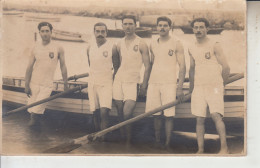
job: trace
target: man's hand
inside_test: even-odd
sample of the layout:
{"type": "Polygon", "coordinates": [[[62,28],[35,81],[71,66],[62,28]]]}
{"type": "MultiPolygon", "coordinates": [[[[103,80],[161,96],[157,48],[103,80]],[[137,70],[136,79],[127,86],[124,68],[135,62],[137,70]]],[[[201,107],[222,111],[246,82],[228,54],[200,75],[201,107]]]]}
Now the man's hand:
{"type": "Polygon", "coordinates": [[[26,86],[25,88],[25,92],[27,95],[27,97],[31,98],[29,97],[33,94],[31,94],[31,90],[29,86],[26,86]]]}
{"type": "Polygon", "coordinates": [[[143,97],[147,96],[146,95],[147,89],[147,84],[141,84],[140,86],[139,95],[143,97]]]}
{"type": "Polygon", "coordinates": [[[183,90],[180,88],[178,88],[176,93],[177,97],[177,99],[180,101],[178,102],[183,102],[184,96],[183,90]]]}

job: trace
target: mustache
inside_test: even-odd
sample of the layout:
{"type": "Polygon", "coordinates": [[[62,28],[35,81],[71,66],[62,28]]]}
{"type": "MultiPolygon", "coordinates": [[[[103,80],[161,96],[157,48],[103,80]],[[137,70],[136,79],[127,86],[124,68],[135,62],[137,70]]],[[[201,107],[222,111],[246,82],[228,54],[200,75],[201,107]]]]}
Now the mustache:
{"type": "Polygon", "coordinates": [[[98,36],[96,37],[98,38],[104,38],[104,36],[100,35],[98,36]]]}
{"type": "Polygon", "coordinates": [[[161,29],[160,32],[165,32],[165,30],[163,29],[161,29]]]}

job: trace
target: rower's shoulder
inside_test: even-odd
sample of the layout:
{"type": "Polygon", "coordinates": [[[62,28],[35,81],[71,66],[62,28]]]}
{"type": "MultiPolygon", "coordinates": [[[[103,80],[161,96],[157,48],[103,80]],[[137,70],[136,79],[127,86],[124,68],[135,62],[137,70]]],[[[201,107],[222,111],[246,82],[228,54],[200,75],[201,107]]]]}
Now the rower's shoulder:
{"type": "Polygon", "coordinates": [[[196,38],[195,37],[191,38],[189,39],[191,40],[185,41],[185,45],[187,46],[188,50],[192,50],[191,49],[196,47],[197,43],[196,38]]]}
{"type": "Polygon", "coordinates": [[[150,43],[149,47],[151,48],[155,47],[158,43],[159,37],[155,37],[157,38],[153,38],[150,43]]]}
{"type": "Polygon", "coordinates": [[[59,51],[63,51],[64,50],[61,44],[58,42],[52,40],[50,43],[50,45],[54,48],[55,48],[59,51]]]}

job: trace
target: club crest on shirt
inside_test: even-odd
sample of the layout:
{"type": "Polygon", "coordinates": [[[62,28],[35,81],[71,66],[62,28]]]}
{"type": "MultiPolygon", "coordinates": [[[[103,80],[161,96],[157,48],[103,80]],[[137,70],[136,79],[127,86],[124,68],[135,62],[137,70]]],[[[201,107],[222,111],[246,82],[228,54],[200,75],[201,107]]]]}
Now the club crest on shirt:
{"type": "Polygon", "coordinates": [[[49,52],[49,56],[52,60],[54,57],[54,52],[49,52]]]}
{"type": "Polygon", "coordinates": [[[210,52],[206,52],[205,54],[205,58],[208,59],[212,58],[211,57],[210,52]]]}
{"type": "Polygon", "coordinates": [[[104,57],[107,57],[108,55],[108,51],[104,51],[103,54],[104,57]]]}
{"type": "Polygon", "coordinates": [[[136,53],[137,52],[139,47],[137,46],[139,45],[135,45],[133,49],[136,53]]]}
{"type": "Polygon", "coordinates": [[[174,51],[171,49],[169,49],[168,55],[171,56],[173,56],[174,51]]]}

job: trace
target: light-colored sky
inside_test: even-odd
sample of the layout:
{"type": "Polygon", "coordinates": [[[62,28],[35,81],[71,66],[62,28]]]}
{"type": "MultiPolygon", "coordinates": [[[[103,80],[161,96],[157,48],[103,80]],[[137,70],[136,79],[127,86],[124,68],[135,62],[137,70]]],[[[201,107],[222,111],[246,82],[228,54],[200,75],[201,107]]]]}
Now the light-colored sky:
{"type": "Polygon", "coordinates": [[[90,5],[104,6],[123,7],[131,7],[144,8],[142,7],[158,8],[159,4],[159,8],[186,9],[211,9],[234,10],[238,10],[245,9],[246,1],[244,0],[4,0],[2,1],[7,2],[19,4],[26,4],[50,6],[59,6],[78,7],[82,7],[90,5]]]}

